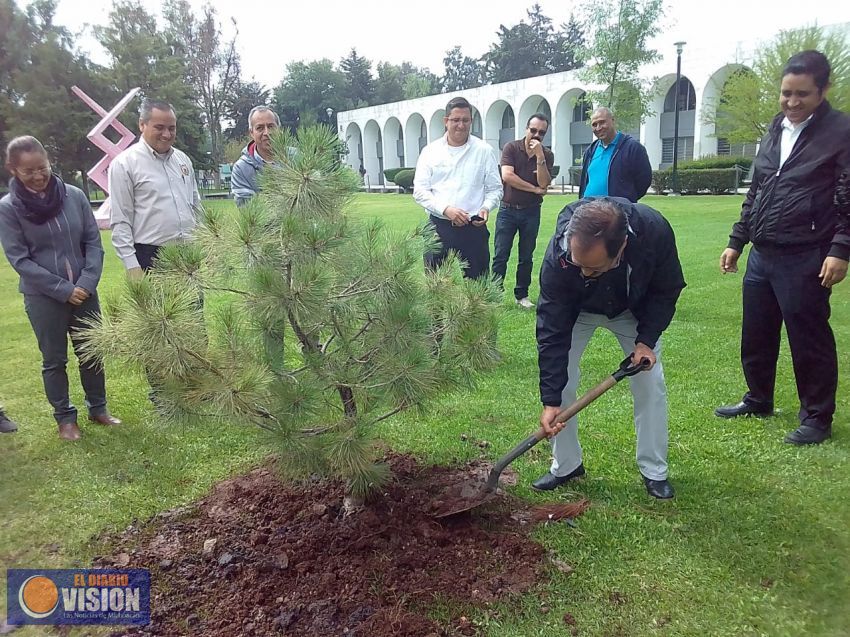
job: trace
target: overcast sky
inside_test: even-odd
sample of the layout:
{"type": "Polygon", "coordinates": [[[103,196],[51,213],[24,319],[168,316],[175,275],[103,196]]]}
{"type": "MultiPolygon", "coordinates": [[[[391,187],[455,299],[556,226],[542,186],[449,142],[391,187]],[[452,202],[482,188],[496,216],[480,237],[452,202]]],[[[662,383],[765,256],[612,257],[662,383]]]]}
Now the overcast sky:
{"type": "MultiPolygon", "coordinates": [[[[469,1],[439,0],[417,3],[394,0],[321,0],[310,2],[255,0],[211,0],[228,31],[231,17],[237,20],[239,32],[238,43],[246,79],[253,77],[270,88],[279,83],[289,62],[327,57],[336,62],[353,47],[375,63],[386,60],[397,64],[406,60],[442,75],[445,51],[459,44],[467,55],[478,57],[487,50],[500,24],[513,25],[523,18],[533,1],[503,0],[469,1]]],[[[662,35],[656,41],[659,51],[675,59],[673,43],[682,39],[702,51],[718,40],[732,42],[768,39],[779,30],[815,22],[823,25],[850,22],[850,2],[817,1],[802,3],[798,0],[667,0],[667,14],[662,35]]],[[[60,0],[56,22],[78,33],[89,24],[105,24],[112,0],[60,0]]],[[[542,0],[543,12],[557,24],[567,21],[576,2],[568,0],[542,0]]],[[[105,63],[108,59],[92,37],[80,41],[97,62],[105,63]]],[[[160,1],[142,0],[149,10],[158,14],[160,1]]],[[[204,0],[190,0],[192,6],[199,10],[204,0]]],[[[22,7],[28,3],[24,0],[17,0],[22,7]]]]}

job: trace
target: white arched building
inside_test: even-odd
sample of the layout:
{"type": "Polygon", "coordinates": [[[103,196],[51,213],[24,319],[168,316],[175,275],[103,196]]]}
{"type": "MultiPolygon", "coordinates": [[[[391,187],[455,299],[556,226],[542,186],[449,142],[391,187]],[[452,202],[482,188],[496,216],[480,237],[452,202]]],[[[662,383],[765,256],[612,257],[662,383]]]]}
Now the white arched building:
{"type": "MultiPolygon", "coordinates": [[[[347,142],[348,152],[345,161],[356,171],[364,167],[372,186],[384,184],[383,169],[402,166],[414,167],[422,147],[444,133],[443,117],[448,100],[455,96],[464,96],[473,105],[472,133],[485,140],[498,152],[507,141],[523,136],[528,117],[537,111],[550,115],[550,128],[544,143],[552,148],[561,175],[580,158],[593,137],[588,124],[590,105],[583,100],[585,88],[575,71],[570,71],[342,112],[337,115],[339,137],[347,142]]],[[[739,43],[726,46],[714,42],[706,46],[689,44],[684,47],[679,102],[679,161],[717,154],[754,155],[756,144],[732,145],[716,137],[713,124],[706,123],[705,113],[715,108],[724,83],[734,72],[747,68],[753,52],[739,43]]],[[[634,134],[646,146],[653,169],[672,164],[674,134],[676,49],[671,45],[661,62],[645,69],[645,76],[654,86],[653,113],[634,134]]],[[[831,27],[849,32],[848,23],[831,27]]]]}

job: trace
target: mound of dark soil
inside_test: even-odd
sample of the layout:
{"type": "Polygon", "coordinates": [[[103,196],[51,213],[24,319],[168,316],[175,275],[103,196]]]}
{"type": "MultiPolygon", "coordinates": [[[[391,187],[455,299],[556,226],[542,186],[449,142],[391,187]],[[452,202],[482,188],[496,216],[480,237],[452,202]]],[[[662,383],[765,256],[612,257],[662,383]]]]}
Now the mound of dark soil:
{"type": "Polygon", "coordinates": [[[502,497],[479,512],[437,522],[429,516],[428,505],[448,487],[481,471],[474,467],[463,470],[419,466],[411,457],[390,457],[395,480],[363,510],[347,516],[342,511],[343,485],[318,481],[301,485],[283,485],[272,468],[262,468],[219,484],[207,497],[190,508],[163,514],[143,526],[131,527],[119,537],[106,539],[112,556],[97,559],[95,566],[125,566],[152,570],[152,624],[112,633],[118,635],[202,635],[209,637],[284,635],[296,637],[389,637],[475,634],[475,627],[464,617],[455,616],[440,624],[427,616],[435,606],[472,610],[529,590],[541,576],[546,562],[542,548],[528,538],[530,512],[518,514],[519,504],[502,497]]]}

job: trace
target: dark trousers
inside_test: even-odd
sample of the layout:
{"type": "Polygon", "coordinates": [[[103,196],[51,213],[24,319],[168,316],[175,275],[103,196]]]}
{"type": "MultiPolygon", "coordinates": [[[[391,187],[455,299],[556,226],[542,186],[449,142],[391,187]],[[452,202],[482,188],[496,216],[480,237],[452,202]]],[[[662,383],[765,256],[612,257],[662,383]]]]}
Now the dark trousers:
{"type": "Polygon", "coordinates": [[[494,241],[494,256],[492,269],[494,277],[503,281],[506,275],[507,263],[510,257],[515,235],[519,233],[518,260],[514,293],[516,299],[527,298],[533,264],[533,254],[536,244],[540,222],[540,203],[524,208],[516,208],[508,207],[503,203],[500,207],[497,218],[494,241]]]}
{"type": "MultiPolygon", "coordinates": [[[[34,331],[43,360],[42,373],[46,395],[54,410],[54,416],[58,424],[77,422],[77,409],[70,403],[68,375],[66,371],[69,333],[75,352],[79,358],[81,342],[77,332],[83,325],[82,320],[99,316],[100,310],[97,295],[93,294],[79,306],[60,302],[42,295],[25,295],[24,302],[26,311],[34,331]]],[[[106,412],[105,376],[100,363],[80,361],[79,368],[81,383],[84,390],[86,403],[90,415],[97,415],[106,412]]]]}
{"type": "Polygon", "coordinates": [[[152,267],[154,261],[162,247],[153,245],[135,243],[134,247],[136,251],[136,257],[141,268],[146,272],[152,267]]]}
{"type": "Polygon", "coordinates": [[[486,225],[480,226],[474,226],[470,223],[464,226],[454,227],[449,220],[435,217],[430,214],[430,221],[440,240],[441,246],[436,252],[425,254],[425,264],[428,269],[436,269],[444,260],[450,251],[456,251],[467,264],[464,270],[464,277],[469,278],[477,278],[481,276],[486,276],[489,272],[489,232],[486,225]]]}
{"type": "Polygon", "coordinates": [[[822,286],[818,277],[827,249],[816,248],[792,255],[766,254],[753,247],[750,252],[743,284],[743,313],[741,355],[744,373],[749,390],[744,401],[769,407],[773,405],[776,370],[780,345],[781,327],[784,322],[788,338],[801,408],[799,414],[801,424],[822,428],[830,428],[835,408],[838,373],[836,345],[830,325],[830,290],[822,286]]]}

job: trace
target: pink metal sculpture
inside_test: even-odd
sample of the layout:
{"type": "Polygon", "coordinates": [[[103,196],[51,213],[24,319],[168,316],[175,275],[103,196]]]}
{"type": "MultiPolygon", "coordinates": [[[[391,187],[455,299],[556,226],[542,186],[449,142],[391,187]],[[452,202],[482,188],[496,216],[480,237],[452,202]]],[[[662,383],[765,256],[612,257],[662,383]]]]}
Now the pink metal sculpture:
{"type": "MultiPolygon", "coordinates": [[[[136,136],[116,118],[141,89],[138,87],[131,90],[108,112],[104,109],[77,86],[72,86],[71,90],[101,118],[97,125],[87,134],[87,138],[105,153],[104,157],[87,173],[89,177],[108,194],[108,168],[114,158],[121,152],[132,144],[136,136]],[[108,139],[103,133],[110,126],[122,136],[116,144],[108,139]]],[[[103,229],[109,227],[108,198],[95,214],[99,226],[103,229]]]]}

